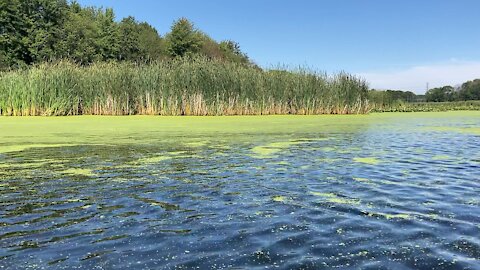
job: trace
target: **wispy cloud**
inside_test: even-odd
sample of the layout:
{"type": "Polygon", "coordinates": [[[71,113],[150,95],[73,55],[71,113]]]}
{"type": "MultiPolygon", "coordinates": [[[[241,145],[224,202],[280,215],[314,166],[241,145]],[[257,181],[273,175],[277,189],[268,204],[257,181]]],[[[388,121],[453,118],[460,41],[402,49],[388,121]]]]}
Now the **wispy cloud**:
{"type": "Polygon", "coordinates": [[[480,61],[461,61],[454,59],[452,59],[445,63],[417,66],[402,70],[371,72],[359,73],[358,75],[366,79],[370,84],[371,88],[380,89],[390,89],[409,90],[420,94],[425,92],[427,82],[430,88],[448,85],[454,86],[476,78],[480,78],[480,61]]]}

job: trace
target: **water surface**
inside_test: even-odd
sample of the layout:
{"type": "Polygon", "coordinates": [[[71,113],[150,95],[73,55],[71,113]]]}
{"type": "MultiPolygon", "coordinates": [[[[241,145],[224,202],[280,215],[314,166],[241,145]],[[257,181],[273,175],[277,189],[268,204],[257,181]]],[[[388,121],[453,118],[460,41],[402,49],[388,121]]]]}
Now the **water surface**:
{"type": "Polygon", "coordinates": [[[480,112],[432,113],[376,114],[365,116],[189,117],[32,117],[0,118],[0,269],[300,269],[338,268],[343,269],[480,269],[480,112]]]}

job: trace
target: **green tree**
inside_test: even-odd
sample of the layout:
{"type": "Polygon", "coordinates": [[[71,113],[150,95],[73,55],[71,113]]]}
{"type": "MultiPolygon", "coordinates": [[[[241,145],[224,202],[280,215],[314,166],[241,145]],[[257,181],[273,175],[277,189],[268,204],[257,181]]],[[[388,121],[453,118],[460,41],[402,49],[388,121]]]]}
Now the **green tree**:
{"type": "Polygon", "coordinates": [[[28,48],[29,41],[28,34],[30,27],[30,23],[24,11],[20,0],[0,0],[0,69],[6,69],[10,67],[15,67],[31,63],[32,61],[28,48]]]}
{"type": "Polygon", "coordinates": [[[480,100],[480,79],[474,79],[476,80],[466,82],[462,84],[458,93],[459,99],[464,100],[480,100]]]}
{"type": "Polygon", "coordinates": [[[228,61],[230,61],[249,65],[258,68],[256,65],[251,62],[249,58],[241,49],[239,43],[236,42],[231,40],[227,40],[220,43],[220,47],[223,51],[228,61]]]}
{"type": "Polygon", "coordinates": [[[167,43],[167,51],[171,57],[181,57],[194,54],[198,52],[202,45],[202,41],[199,32],[195,29],[193,24],[185,18],[182,18],[172,24],[171,31],[166,37],[167,43]]]}
{"type": "Polygon", "coordinates": [[[124,18],[121,22],[119,26],[120,40],[119,44],[120,44],[119,60],[138,60],[142,54],[143,55],[140,44],[140,35],[138,29],[138,24],[134,18],[130,16],[131,17],[124,18]]]}
{"type": "Polygon", "coordinates": [[[430,89],[426,92],[425,97],[427,102],[440,102],[453,101],[455,96],[455,89],[451,86],[445,86],[443,87],[442,87],[430,89]]]}
{"type": "Polygon", "coordinates": [[[140,51],[144,54],[143,57],[147,60],[152,60],[161,59],[166,57],[166,50],[165,46],[164,41],[160,36],[157,31],[157,30],[147,23],[141,23],[137,26],[139,35],[139,43],[140,51]]]}
{"type": "Polygon", "coordinates": [[[62,39],[57,46],[62,58],[73,60],[75,62],[81,64],[87,64],[99,60],[103,57],[101,56],[97,45],[97,41],[99,36],[99,31],[98,26],[95,20],[97,12],[94,8],[87,8],[83,9],[74,3],[67,15],[64,26],[64,34],[62,39]]]}
{"type": "Polygon", "coordinates": [[[68,10],[68,5],[66,0],[26,0],[22,2],[27,15],[30,21],[30,27],[28,32],[29,40],[29,51],[34,62],[48,61],[57,58],[57,49],[56,47],[64,31],[63,26],[68,10]]]}
{"type": "Polygon", "coordinates": [[[105,12],[100,12],[100,13],[97,19],[98,27],[98,37],[97,44],[101,57],[103,61],[117,59],[120,51],[120,39],[119,28],[115,21],[115,17],[113,9],[106,9],[105,12]]]}

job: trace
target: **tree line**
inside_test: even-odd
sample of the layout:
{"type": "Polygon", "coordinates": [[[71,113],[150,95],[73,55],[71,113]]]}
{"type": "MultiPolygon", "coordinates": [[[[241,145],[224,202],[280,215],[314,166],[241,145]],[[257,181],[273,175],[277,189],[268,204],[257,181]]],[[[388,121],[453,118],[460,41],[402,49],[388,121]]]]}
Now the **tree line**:
{"type": "Polygon", "coordinates": [[[424,102],[444,102],[463,101],[480,100],[480,79],[474,79],[476,80],[468,81],[457,87],[450,86],[446,86],[429,89],[424,95],[418,95],[410,91],[392,90],[369,90],[369,100],[380,106],[390,106],[401,103],[424,102]]]}
{"type": "Polygon", "coordinates": [[[246,54],[242,52],[238,43],[230,40],[218,42],[196,28],[189,20],[182,18],[174,22],[169,33],[164,36],[160,35],[157,30],[146,22],[139,22],[133,17],[128,17],[116,22],[114,10],[110,8],[83,7],[75,1],[69,2],[65,0],[0,0],[0,70],[16,68],[38,63],[55,61],[60,59],[68,60],[81,65],[87,65],[94,62],[107,61],[121,61],[144,62],[194,56],[199,55],[207,58],[255,66],[246,54]]]}
{"type": "Polygon", "coordinates": [[[438,102],[459,101],[476,100],[480,100],[480,79],[476,79],[474,80],[465,82],[459,87],[446,86],[435,88],[429,89],[426,93],[425,97],[427,102],[438,102]]]}

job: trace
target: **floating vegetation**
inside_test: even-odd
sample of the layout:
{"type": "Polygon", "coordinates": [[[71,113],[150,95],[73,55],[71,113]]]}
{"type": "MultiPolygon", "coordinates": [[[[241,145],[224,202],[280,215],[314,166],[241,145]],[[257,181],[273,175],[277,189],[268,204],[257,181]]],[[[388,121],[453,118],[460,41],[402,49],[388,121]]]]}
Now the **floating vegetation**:
{"type": "Polygon", "coordinates": [[[341,204],[345,204],[356,205],[360,204],[360,200],[356,199],[352,199],[343,197],[338,195],[334,193],[311,192],[310,192],[312,195],[325,198],[325,200],[332,203],[341,204]]]}
{"type": "Polygon", "coordinates": [[[466,134],[476,135],[480,135],[480,128],[478,127],[457,127],[441,126],[438,126],[434,127],[428,127],[424,129],[429,130],[440,132],[452,132],[466,134]]]}
{"type": "Polygon", "coordinates": [[[3,145],[5,146],[0,145],[0,154],[4,153],[17,152],[23,151],[36,148],[57,148],[75,146],[75,144],[27,144],[23,145],[3,145]]]}
{"type": "Polygon", "coordinates": [[[372,165],[376,165],[380,163],[380,162],[377,158],[369,157],[359,158],[361,157],[355,157],[357,158],[353,158],[353,161],[360,163],[362,163],[372,165]]]}
{"type": "Polygon", "coordinates": [[[366,216],[380,218],[384,218],[388,220],[395,219],[399,219],[408,220],[413,219],[413,216],[409,214],[405,213],[392,214],[388,213],[374,212],[368,212],[362,211],[366,216]]]}
{"type": "Polygon", "coordinates": [[[341,161],[343,159],[337,158],[322,158],[317,160],[320,162],[323,163],[333,163],[341,161]]]}
{"type": "Polygon", "coordinates": [[[372,180],[365,178],[357,177],[353,177],[352,179],[357,182],[373,185],[375,185],[375,184],[372,180]]]}
{"type": "Polygon", "coordinates": [[[92,177],[96,175],[91,169],[79,168],[72,168],[65,170],[57,172],[66,175],[75,175],[92,177]]]}
{"type": "Polygon", "coordinates": [[[272,200],[276,202],[284,202],[288,199],[285,196],[277,195],[273,196],[272,195],[272,200]]]}
{"type": "Polygon", "coordinates": [[[276,154],[282,151],[291,147],[291,146],[301,144],[306,142],[303,141],[287,141],[283,142],[276,142],[265,145],[258,146],[254,147],[251,151],[255,154],[254,157],[261,158],[270,158],[274,156],[276,154]]]}
{"type": "Polygon", "coordinates": [[[207,145],[208,143],[208,141],[195,141],[191,142],[188,142],[184,144],[188,147],[195,147],[193,148],[203,147],[207,145]]]}
{"type": "Polygon", "coordinates": [[[453,158],[447,155],[436,155],[432,157],[432,160],[440,160],[438,161],[446,160],[450,160],[453,158]]]}
{"type": "Polygon", "coordinates": [[[157,163],[168,160],[172,159],[172,157],[170,156],[156,156],[152,157],[144,158],[139,159],[133,163],[140,164],[148,164],[157,163]]]}

